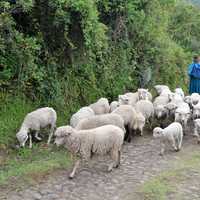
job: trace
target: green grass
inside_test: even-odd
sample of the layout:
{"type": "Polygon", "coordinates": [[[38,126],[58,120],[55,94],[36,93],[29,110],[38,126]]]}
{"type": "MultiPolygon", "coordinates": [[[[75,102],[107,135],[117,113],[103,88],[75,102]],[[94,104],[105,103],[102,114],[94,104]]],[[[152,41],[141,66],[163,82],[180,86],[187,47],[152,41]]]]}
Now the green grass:
{"type": "Polygon", "coordinates": [[[145,200],[166,200],[169,193],[176,193],[176,199],[180,199],[182,194],[179,194],[176,190],[176,186],[180,183],[184,181],[186,181],[186,176],[191,170],[198,169],[200,168],[200,156],[199,152],[192,152],[189,156],[185,157],[182,158],[180,162],[174,163],[175,165],[174,169],[164,172],[148,181],[143,184],[140,189],[141,194],[145,200]]]}
{"type": "MultiPolygon", "coordinates": [[[[59,149],[52,147],[47,148],[43,145],[47,140],[48,135],[44,138],[43,143],[38,143],[33,145],[33,149],[29,149],[28,146],[23,149],[19,149],[17,150],[14,148],[17,143],[16,137],[16,133],[19,129],[24,118],[27,113],[36,109],[41,105],[27,101],[21,97],[14,97],[6,95],[0,94],[0,185],[10,184],[14,180],[24,182],[34,180],[36,177],[39,178],[48,173],[49,171],[61,168],[68,168],[71,162],[68,155],[66,149],[59,149]]],[[[58,121],[57,126],[61,125],[66,123],[66,115],[62,112],[57,111],[58,117],[58,121]]]]}
{"type": "Polygon", "coordinates": [[[39,179],[49,172],[55,169],[66,168],[70,166],[71,162],[71,161],[67,152],[66,149],[57,149],[45,148],[41,146],[34,146],[34,148],[30,150],[31,149],[22,149],[17,152],[12,152],[6,159],[2,164],[1,162],[0,175],[0,185],[4,185],[9,183],[12,182],[13,178],[18,181],[22,182],[31,181],[37,178],[39,178],[39,179]]]}

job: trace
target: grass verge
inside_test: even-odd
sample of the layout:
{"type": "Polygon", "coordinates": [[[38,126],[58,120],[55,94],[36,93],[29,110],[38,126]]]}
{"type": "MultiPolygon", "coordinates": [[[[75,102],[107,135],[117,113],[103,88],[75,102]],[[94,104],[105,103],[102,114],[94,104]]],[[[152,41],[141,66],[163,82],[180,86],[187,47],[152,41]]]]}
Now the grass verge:
{"type": "Polygon", "coordinates": [[[140,189],[140,193],[142,197],[142,199],[147,200],[166,200],[171,193],[175,193],[177,199],[181,198],[182,193],[180,195],[177,191],[177,186],[181,183],[187,180],[187,174],[191,172],[190,171],[194,170],[198,171],[198,170],[200,166],[200,155],[198,151],[190,153],[187,157],[182,158],[179,162],[175,163],[175,165],[174,169],[164,172],[148,181],[143,184],[140,189]]]}
{"type": "MultiPolygon", "coordinates": [[[[17,150],[14,148],[17,143],[15,136],[26,114],[40,107],[40,105],[32,102],[28,101],[21,97],[13,97],[6,95],[0,94],[0,186],[13,184],[13,182],[20,181],[21,183],[33,180],[42,177],[49,172],[56,169],[61,168],[65,168],[69,166],[71,162],[67,153],[66,149],[58,149],[53,147],[47,148],[42,143],[34,144],[33,149],[28,149],[28,147],[21,149],[17,150]]],[[[58,117],[58,121],[57,126],[66,123],[66,118],[65,114],[57,110],[58,117]]],[[[47,134],[45,139],[44,137],[44,142],[46,142],[48,136],[47,134]]]]}

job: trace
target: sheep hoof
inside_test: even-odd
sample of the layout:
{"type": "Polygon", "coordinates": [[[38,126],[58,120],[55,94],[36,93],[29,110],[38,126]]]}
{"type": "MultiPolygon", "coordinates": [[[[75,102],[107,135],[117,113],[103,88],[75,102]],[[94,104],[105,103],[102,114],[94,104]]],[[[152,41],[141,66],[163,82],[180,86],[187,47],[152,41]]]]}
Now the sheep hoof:
{"type": "Polygon", "coordinates": [[[111,167],[109,167],[108,170],[108,172],[111,172],[113,168],[111,167]]]}
{"type": "Polygon", "coordinates": [[[74,176],[70,174],[68,178],[71,179],[75,178],[74,177],[74,176]]]}
{"type": "Polygon", "coordinates": [[[165,155],[161,152],[161,153],[158,154],[161,156],[165,155]]]}
{"type": "Polygon", "coordinates": [[[197,140],[197,144],[200,144],[200,139],[198,142],[197,140]]]}

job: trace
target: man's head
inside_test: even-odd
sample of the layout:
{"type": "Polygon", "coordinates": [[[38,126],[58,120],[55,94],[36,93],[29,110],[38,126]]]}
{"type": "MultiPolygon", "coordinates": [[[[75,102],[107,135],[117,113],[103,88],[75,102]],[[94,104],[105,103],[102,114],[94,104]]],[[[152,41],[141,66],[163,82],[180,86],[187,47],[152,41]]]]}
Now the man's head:
{"type": "Polygon", "coordinates": [[[200,56],[196,55],[193,57],[194,64],[195,63],[200,63],[200,56]]]}

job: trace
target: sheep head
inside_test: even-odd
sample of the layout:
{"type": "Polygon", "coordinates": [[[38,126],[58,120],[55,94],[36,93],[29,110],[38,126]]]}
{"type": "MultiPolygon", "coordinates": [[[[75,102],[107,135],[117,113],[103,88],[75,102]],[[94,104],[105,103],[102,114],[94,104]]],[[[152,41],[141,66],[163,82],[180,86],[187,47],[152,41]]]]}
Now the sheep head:
{"type": "Polygon", "coordinates": [[[58,146],[60,146],[64,144],[65,143],[65,139],[71,135],[74,131],[74,129],[70,126],[61,126],[63,127],[59,127],[56,131],[55,134],[56,138],[54,143],[58,146]]]}
{"type": "Polygon", "coordinates": [[[153,129],[153,137],[155,138],[159,138],[163,136],[163,129],[159,127],[157,127],[153,129]]]}
{"type": "Polygon", "coordinates": [[[21,147],[24,147],[27,140],[28,140],[28,136],[27,131],[23,130],[20,130],[16,135],[17,139],[19,142],[21,147]]]}

